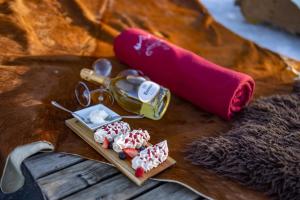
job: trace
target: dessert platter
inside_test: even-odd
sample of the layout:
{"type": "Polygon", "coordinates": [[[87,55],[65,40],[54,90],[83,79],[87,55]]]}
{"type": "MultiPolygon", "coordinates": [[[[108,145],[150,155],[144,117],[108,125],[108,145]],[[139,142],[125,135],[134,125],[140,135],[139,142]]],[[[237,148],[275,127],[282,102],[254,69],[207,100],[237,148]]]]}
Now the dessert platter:
{"type": "Polygon", "coordinates": [[[164,140],[154,145],[149,142],[151,137],[149,132],[147,130],[131,128],[128,123],[121,120],[121,118],[110,117],[110,109],[101,104],[99,105],[89,107],[75,112],[80,113],[85,113],[86,117],[75,115],[74,118],[66,120],[66,125],[92,147],[115,166],[129,178],[138,185],[140,185],[148,179],[177,163],[174,159],[169,156],[168,144],[166,140],[164,140]],[[96,125],[98,120],[100,125],[96,125]],[[99,127],[96,129],[90,127],[99,127]],[[90,122],[87,125],[86,121],[90,122]],[[89,111],[88,113],[85,109],[89,111]]]}

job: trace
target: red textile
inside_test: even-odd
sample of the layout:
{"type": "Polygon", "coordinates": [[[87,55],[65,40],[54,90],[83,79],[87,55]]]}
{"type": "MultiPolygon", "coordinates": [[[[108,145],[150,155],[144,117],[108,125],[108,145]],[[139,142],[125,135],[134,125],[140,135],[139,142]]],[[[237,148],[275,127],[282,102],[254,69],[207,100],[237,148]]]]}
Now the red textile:
{"type": "Polygon", "coordinates": [[[154,81],[170,89],[175,94],[193,103],[199,107],[207,111],[218,115],[226,119],[230,119],[234,113],[240,111],[250,100],[253,94],[255,83],[251,77],[245,74],[241,73],[216,65],[193,53],[152,35],[142,30],[136,29],[125,29],[119,36],[115,38],[114,45],[115,54],[118,59],[131,67],[142,71],[154,81]]]}

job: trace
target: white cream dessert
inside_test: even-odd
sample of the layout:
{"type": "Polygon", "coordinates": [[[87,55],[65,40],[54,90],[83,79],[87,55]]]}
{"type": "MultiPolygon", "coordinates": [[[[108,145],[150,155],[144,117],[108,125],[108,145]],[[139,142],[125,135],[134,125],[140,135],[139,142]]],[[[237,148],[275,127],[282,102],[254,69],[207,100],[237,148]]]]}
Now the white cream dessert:
{"type": "Polygon", "coordinates": [[[89,120],[94,124],[99,124],[104,123],[106,118],[108,117],[108,113],[103,110],[94,110],[90,112],[88,118],[89,116],[89,120]]]}
{"type": "Polygon", "coordinates": [[[110,142],[114,140],[118,135],[123,135],[129,132],[130,131],[130,127],[128,123],[122,121],[118,121],[110,124],[108,124],[98,129],[94,134],[94,138],[96,142],[103,143],[104,139],[107,138],[110,142]]]}
{"type": "Polygon", "coordinates": [[[140,167],[143,168],[145,172],[149,171],[154,168],[156,167],[167,159],[168,155],[168,148],[167,141],[165,140],[153,146],[150,146],[139,153],[139,155],[138,155],[132,159],[132,168],[136,170],[136,169],[140,167]]]}
{"type": "Polygon", "coordinates": [[[147,140],[148,142],[150,140],[150,136],[147,130],[143,130],[139,129],[137,130],[132,130],[132,131],[122,135],[118,135],[115,139],[113,145],[113,150],[119,153],[120,152],[124,149],[127,148],[132,148],[137,149],[147,144],[147,140]]]}

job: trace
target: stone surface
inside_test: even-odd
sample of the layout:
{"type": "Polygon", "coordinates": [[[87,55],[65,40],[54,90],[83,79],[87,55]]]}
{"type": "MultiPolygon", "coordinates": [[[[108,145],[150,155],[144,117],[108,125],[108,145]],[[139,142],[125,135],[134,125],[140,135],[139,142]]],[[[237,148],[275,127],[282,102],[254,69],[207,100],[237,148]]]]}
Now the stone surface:
{"type": "Polygon", "coordinates": [[[291,0],[263,0],[265,1],[257,0],[237,0],[238,5],[240,5],[242,12],[246,18],[249,22],[258,23],[267,23],[272,25],[278,27],[295,34],[300,34],[300,7],[295,3],[291,0]]]}

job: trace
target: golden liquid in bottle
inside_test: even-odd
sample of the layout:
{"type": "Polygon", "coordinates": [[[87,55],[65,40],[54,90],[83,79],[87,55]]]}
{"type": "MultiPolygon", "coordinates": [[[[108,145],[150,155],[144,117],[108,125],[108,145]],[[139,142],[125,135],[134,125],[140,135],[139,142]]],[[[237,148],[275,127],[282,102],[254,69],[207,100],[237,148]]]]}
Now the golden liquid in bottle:
{"type": "Polygon", "coordinates": [[[170,93],[168,89],[161,87],[157,95],[149,102],[145,103],[139,100],[133,93],[137,92],[139,85],[135,85],[126,80],[126,77],[118,77],[111,80],[110,89],[119,105],[129,112],[133,112],[137,114],[141,114],[148,118],[156,120],[161,119],[165,112],[168,106],[170,99],[170,93]]]}
{"type": "MultiPolygon", "coordinates": [[[[152,119],[157,120],[161,119],[164,114],[165,113],[170,101],[171,95],[169,90],[165,88],[160,86],[158,91],[156,95],[148,102],[144,102],[139,99],[138,92],[140,85],[147,80],[140,76],[129,78],[131,76],[121,76],[111,79],[104,77],[96,75],[92,70],[87,69],[83,69],[80,74],[82,78],[88,81],[100,84],[104,84],[112,93],[114,97],[118,104],[126,110],[137,114],[141,114],[148,118],[152,119]]],[[[92,101],[97,101],[97,95],[92,96],[92,101]]]]}

